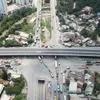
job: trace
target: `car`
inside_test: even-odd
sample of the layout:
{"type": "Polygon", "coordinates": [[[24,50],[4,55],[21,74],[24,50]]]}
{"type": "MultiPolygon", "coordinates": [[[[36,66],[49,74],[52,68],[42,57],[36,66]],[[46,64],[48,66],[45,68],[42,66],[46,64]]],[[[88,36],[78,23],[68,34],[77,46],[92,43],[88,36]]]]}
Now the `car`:
{"type": "Polygon", "coordinates": [[[42,42],[45,43],[45,41],[42,42]]]}
{"type": "Polygon", "coordinates": [[[85,68],[88,68],[88,66],[85,66],[85,68]]]}
{"type": "Polygon", "coordinates": [[[68,90],[64,89],[64,93],[65,92],[68,90]]]}
{"type": "Polygon", "coordinates": [[[57,79],[58,77],[58,72],[56,75],[57,79]]]}
{"type": "Polygon", "coordinates": [[[96,66],[100,66],[100,63],[96,63],[96,66]]]}
{"type": "Polygon", "coordinates": [[[44,45],[41,45],[41,47],[44,47],[44,45]]]}
{"type": "Polygon", "coordinates": [[[37,28],[37,33],[39,31],[37,28]]]}
{"type": "Polygon", "coordinates": [[[51,70],[49,69],[48,70],[51,74],[51,70]]]}
{"type": "Polygon", "coordinates": [[[88,69],[88,66],[84,65],[81,67],[88,69]]]}
{"type": "Polygon", "coordinates": [[[34,46],[37,44],[33,43],[33,47],[34,46]]]}
{"type": "Polygon", "coordinates": [[[55,56],[55,61],[57,58],[57,56],[55,56]]]}
{"type": "Polygon", "coordinates": [[[65,73],[63,73],[63,76],[65,76],[65,73]]]}
{"type": "Polygon", "coordinates": [[[60,67],[60,62],[59,65],[60,67]]]}
{"type": "Polygon", "coordinates": [[[48,46],[45,46],[45,48],[48,48],[48,46]]]}
{"type": "Polygon", "coordinates": [[[63,73],[62,69],[61,71],[61,75],[63,73]]]}
{"type": "Polygon", "coordinates": [[[68,71],[65,69],[64,72],[65,73],[68,71]]]}
{"type": "Polygon", "coordinates": [[[60,86],[58,84],[58,92],[60,92],[60,86]]]}
{"type": "Polygon", "coordinates": [[[54,76],[52,72],[50,74],[53,79],[54,77],[54,76]]]}
{"type": "Polygon", "coordinates": [[[67,69],[70,69],[70,67],[67,67],[67,69]]]}

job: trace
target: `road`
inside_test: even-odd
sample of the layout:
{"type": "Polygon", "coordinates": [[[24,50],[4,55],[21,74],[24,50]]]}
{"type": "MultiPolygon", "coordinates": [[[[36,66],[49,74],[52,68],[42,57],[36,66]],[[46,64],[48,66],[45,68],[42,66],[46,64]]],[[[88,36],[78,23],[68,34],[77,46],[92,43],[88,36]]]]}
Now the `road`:
{"type": "Polygon", "coordinates": [[[38,4],[37,8],[37,12],[36,23],[36,29],[35,33],[36,43],[36,47],[41,47],[41,41],[40,37],[41,29],[40,25],[41,21],[41,5],[42,1],[41,0],[37,0],[37,6],[38,4]]]}
{"type": "MultiPolygon", "coordinates": [[[[38,57],[33,57],[35,58],[25,58],[21,59],[22,61],[22,65],[18,66],[14,66],[17,68],[17,71],[22,73],[26,79],[28,84],[28,97],[27,97],[28,99],[26,100],[36,100],[36,94],[38,93],[37,88],[38,88],[37,81],[36,82],[37,78],[40,78],[48,80],[52,82],[52,87],[56,87],[55,86],[57,87],[56,75],[55,64],[55,59],[52,57],[44,57],[43,59],[44,63],[48,65],[48,67],[54,75],[54,79],[52,78],[51,77],[49,73],[47,68],[45,68],[45,66],[41,63],[40,62],[38,59],[38,57]]],[[[70,67],[70,70],[77,71],[82,71],[85,69],[77,69],[83,65],[84,65],[87,63],[84,61],[89,60],[98,60],[94,58],[95,59],[86,58],[68,57],[58,57],[57,61],[58,61],[59,64],[60,62],[60,66],[58,66],[59,70],[58,69],[59,73],[59,82],[62,82],[62,77],[61,70],[63,70],[63,71],[68,67],[70,67]]],[[[100,72],[100,66],[98,66],[92,65],[94,66],[90,66],[89,69],[89,70],[96,71],[100,72]]],[[[50,100],[53,100],[54,93],[52,88],[52,93],[53,93],[50,100]]],[[[60,96],[61,100],[63,100],[63,95],[65,94],[60,94],[60,96]]],[[[98,59],[99,61],[99,58],[98,59]]]]}
{"type": "Polygon", "coordinates": [[[29,56],[42,55],[55,56],[53,55],[68,56],[77,56],[92,57],[100,57],[100,47],[97,48],[93,47],[89,47],[91,48],[88,47],[86,48],[73,48],[59,49],[44,49],[46,48],[42,49],[28,48],[0,48],[0,56],[29,56]]]}
{"type": "Polygon", "coordinates": [[[50,2],[51,16],[51,29],[52,27],[51,31],[52,35],[51,42],[51,44],[56,46],[57,47],[63,47],[59,42],[59,38],[60,34],[58,29],[58,25],[57,21],[58,23],[58,19],[56,15],[56,9],[55,8],[57,4],[56,0],[51,0],[50,2]]]}

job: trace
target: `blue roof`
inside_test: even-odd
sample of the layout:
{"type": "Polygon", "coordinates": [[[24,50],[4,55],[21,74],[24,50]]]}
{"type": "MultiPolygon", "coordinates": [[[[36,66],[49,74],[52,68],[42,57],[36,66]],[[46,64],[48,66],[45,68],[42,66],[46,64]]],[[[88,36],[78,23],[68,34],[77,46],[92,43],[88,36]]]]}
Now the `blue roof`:
{"type": "Polygon", "coordinates": [[[56,92],[56,87],[54,87],[54,92],[56,92]]]}
{"type": "Polygon", "coordinates": [[[98,12],[97,15],[100,15],[100,12],[98,12]]]}

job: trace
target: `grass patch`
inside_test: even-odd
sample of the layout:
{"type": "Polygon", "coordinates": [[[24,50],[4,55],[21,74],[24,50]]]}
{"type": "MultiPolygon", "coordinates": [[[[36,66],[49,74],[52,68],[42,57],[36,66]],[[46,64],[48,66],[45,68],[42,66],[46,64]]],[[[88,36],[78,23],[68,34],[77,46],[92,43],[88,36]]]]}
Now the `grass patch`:
{"type": "Polygon", "coordinates": [[[51,23],[49,19],[46,19],[46,28],[49,30],[50,34],[50,39],[51,37],[51,23]]]}
{"type": "Polygon", "coordinates": [[[45,27],[46,25],[45,21],[42,19],[41,22],[41,27],[45,27]]]}
{"type": "Polygon", "coordinates": [[[34,33],[33,30],[33,26],[34,28],[33,24],[24,24],[21,30],[23,32],[30,33],[34,33]]]}
{"type": "Polygon", "coordinates": [[[40,35],[42,43],[44,41],[45,41],[44,31],[43,33],[42,31],[40,35]]]}

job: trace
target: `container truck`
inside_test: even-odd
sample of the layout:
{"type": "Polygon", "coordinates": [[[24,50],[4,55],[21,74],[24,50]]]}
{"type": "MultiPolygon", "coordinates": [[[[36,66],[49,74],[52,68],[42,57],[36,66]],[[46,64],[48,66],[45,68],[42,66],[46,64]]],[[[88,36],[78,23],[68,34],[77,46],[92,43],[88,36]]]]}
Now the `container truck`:
{"type": "Polygon", "coordinates": [[[60,82],[60,91],[62,94],[62,84],[60,82]]]}

